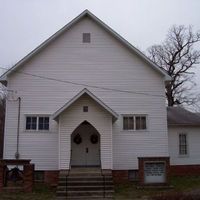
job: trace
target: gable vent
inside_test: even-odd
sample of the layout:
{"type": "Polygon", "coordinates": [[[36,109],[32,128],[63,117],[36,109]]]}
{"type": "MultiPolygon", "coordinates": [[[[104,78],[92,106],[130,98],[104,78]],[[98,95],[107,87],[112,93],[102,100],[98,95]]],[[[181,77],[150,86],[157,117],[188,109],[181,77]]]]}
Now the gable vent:
{"type": "Polygon", "coordinates": [[[91,34],[89,33],[83,33],[82,37],[83,36],[82,40],[83,38],[82,42],[83,40],[83,43],[90,43],[91,41],[91,34]]]}
{"type": "Polygon", "coordinates": [[[88,106],[83,106],[83,112],[88,112],[88,106]]]}

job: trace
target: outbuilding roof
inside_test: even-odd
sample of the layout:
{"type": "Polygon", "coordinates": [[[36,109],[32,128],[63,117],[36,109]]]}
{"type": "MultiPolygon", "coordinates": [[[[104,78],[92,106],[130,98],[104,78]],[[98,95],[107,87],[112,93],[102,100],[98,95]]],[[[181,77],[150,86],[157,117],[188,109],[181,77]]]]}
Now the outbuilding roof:
{"type": "Polygon", "coordinates": [[[187,110],[182,107],[178,106],[180,107],[168,107],[167,110],[167,117],[168,125],[175,125],[192,126],[200,126],[200,114],[198,113],[194,113],[187,110]]]}
{"type": "Polygon", "coordinates": [[[26,56],[21,60],[18,62],[11,68],[0,77],[0,82],[4,82],[7,80],[7,76],[24,64],[30,59],[37,54],[44,48],[48,45],[58,37],[64,32],[71,28],[72,26],[78,22],[84,17],[86,17],[86,16],[90,18],[99,25],[105,30],[109,33],[125,46],[129,49],[135,54],[137,55],[145,61],[151,67],[159,73],[164,76],[164,77],[166,81],[170,81],[171,79],[171,77],[163,70],[159,67],[143,54],[143,53],[133,46],[126,40],[117,33],[93,14],[90,11],[86,10],[83,12],[62,28],[49,38],[40,45],[26,56]]]}

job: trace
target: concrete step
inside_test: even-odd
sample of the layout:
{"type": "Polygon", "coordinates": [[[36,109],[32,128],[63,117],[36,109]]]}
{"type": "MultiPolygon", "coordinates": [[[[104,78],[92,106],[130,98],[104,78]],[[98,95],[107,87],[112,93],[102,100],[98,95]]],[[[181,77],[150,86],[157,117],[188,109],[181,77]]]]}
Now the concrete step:
{"type": "Polygon", "coordinates": [[[74,167],[70,169],[70,174],[73,173],[101,173],[101,171],[102,171],[100,167],[74,167]]]}
{"type": "Polygon", "coordinates": [[[104,184],[107,185],[113,186],[113,181],[105,181],[105,184],[104,181],[71,181],[65,182],[67,181],[62,181],[61,183],[60,181],[58,185],[61,186],[82,186],[86,185],[91,186],[95,185],[100,186],[104,186],[104,184]]]}
{"type": "Polygon", "coordinates": [[[59,186],[61,185],[57,186],[57,191],[67,191],[67,187],[65,186],[59,186]]]}
{"type": "Polygon", "coordinates": [[[108,178],[112,178],[112,175],[107,175],[103,176],[100,174],[83,174],[79,173],[81,174],[74,174],[67,176],[59,176],[58,180],[59,178],[59,180],[63,180],[67,178],[78,178],[76,177],[81,178],[89,178],[87,177],[91,178],[89,177],[94,178],[104,178],[102,177],[108,178]]]}
{"type": "Polygon", "coordinates": [[[67,178],[67,182],[78,181],[105,181],[103,180],[108,181],[112,181],[112,177],[108,176],[110,177],[105,177],[103,178],[102,176],[98,176],[97,178],[97,176],[91,177],[82,177],[76,176],[72,177],[70,176],[68,177],[67,178]]]}
{"type": "Polygon", "coordinates": [[[84,186],[66,186],[68,187],[64,186],[59,186],[57,187],[57,191],[103,191],[105,189],[106,191],[113,190],[114,190],[114,186],[104,186],[106,187],[102,186],[90,186],[86,185],[84,186]]]}
{"type": "Polygon", "coordinates": [[[70,200],[110,200],[114,198],[111,196],[110,197],[108,196],[104,198],[105,197],[94,196],[90,197],[92,196],[84,196],[79,198],[77,197],[65,197],[65,199],[70,200]]]}
{"type": "MultiPolygon", "coordinates": [[[[113,176],[108,175],[104,176],[100,174],[101,175],[95,174],[91,175],[89,174],[85,175],[81,174],[77,174],[75,175],[76,174],[67,176],[67,178],[71,178],[76,177],[86,178],[91,177],[91,178],[95,177],[93,178],[98,177],[96,178],[101,177],[106,177],[104,178],[108,177],[108,178],[113,176]]],[[[62,178],[64,178],[63,176],[62,178]]]]}
{"type": "Polygon", "coordinates": [[[100,170],[95,169],[91,169],[85,168],[87,169],[77,169],[70,171],[70,174],[62,173],[59,174],[59,178],[56,195],[58,200],[69,199],[80,199],[94,199],[92,200],[98,199],[98,200],[102,199],[106,200],[107,199],[112,199],[114,191],[113,181],[112,177],[112,173],[108,171],[107,175],[103,176],[102,175],[100,170]]]}
{"type": "Polygon", "coordinates": [[[65,181],[67,178],[67,176],[63,176],[65,177],[58,177],[58,181],[65,181]]]}
{"type": "Polygon", "coordinates": [[[104,197],[104,193],[106,198],[106,196],[112,197],[110,196],[112,196],[114,192],[113,190],[109,190],[104,192],[105,191],[101,191],[95,190],[97,191],[68,191],[67,193],[67,197],[80,197],[78,198],[86,196],[93,197],[104,197]]]}
{"type": "Polygon", "coordinates": [[[93,191],[56,191],[56,195],[59,197],[79,197],[79,198],[83,196],[91,196],[89,197],[93,196],[92,197],[94,196],[99,197],[103,197],[105,193],[105,196],[113,197],[112,196],[114,192],[114,190],[106,190],[105,192],[102,190],[95,190],[93,191]]]}
{"type": "Polygon", "coordinates": [[[87,172],[88,173],[76,172],[77,173],[73,172],[75,173],[70,173],[66,176],[70,176],[79,175],[80,174],[84,176],[91,175],[91,176],[96,175],[101,175],[99,176],[103,175],[108,176],[106,175],[111,176],[112,176],[112,173],[106,173],[104,174],[100,173],[95,173],[97,172],[93,173],[87,172]]]}
{"type": "Polygon", "coordinates": [[[90,197],[92,196],[84,196],[80,198],[76,197],[56,197],[56,199],[54,200],[112,200],[113,199],[112,195],[111,197],[108,196],[104,198],[105,197],[94,196],[90,197]]]}
{"type": "Polygon", "coordinates": [[[56,194],[56,196],[59,197],[66,197],[67,195],[67,191],[58,191],[57,189],[56,194]]]}

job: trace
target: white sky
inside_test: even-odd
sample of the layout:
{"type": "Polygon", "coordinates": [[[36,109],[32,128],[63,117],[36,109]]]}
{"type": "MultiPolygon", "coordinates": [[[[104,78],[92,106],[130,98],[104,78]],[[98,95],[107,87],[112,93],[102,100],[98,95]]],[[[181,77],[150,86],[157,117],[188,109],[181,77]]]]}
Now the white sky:
{"type": "MultiPolygon", "coordinates": [[[[140,50],[144,52],[150,46],[157,43],[161,43],[165,38],[166,33],[171,25],[176,24],[193,25],[194,30],[200,30],[200,0],[0,0],[0,67],[10,67],[63,26],[79,14],[86,9],[88,9],[94,14],[140,50]]],[[[200,89],[200,70],[197,70],[197,76],[196,80],[200,89]]]]}

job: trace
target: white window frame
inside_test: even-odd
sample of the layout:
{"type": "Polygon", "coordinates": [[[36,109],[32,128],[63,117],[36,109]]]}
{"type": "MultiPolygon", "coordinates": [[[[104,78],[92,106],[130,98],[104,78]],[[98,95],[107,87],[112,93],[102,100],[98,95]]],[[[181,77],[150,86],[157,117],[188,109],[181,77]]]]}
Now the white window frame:
{"type": "MultiPolygon", "coordinates": [[[[25,119],[25,129],[28,131],[36,131],[37,129],[37,116],[32,115],[32,116],[27,115],[25,119]],[[33,117],[36,118],[36,129],[26,129],[27,123],[27,119],[28,117],[33,118],[33,117]]],[[[32,120],[31,119],[31,121],[32,121],[32,120]]],[[[31,122],[31,124],[32,124],[32,123],[31,122]]]]}
{"type": "Polygon", "coordinates": [[[148,123],[148,115],[146,114],[122,114],[122,118],[121,122],[122,122],[121,128],[122,126],[122,131],[127,131],[134,132],[132,131],[137,132],[141,132],[148,131],[148,126],[149,128],[148,123]],[[145,117],[146,119],[146,129],[136,129],[136,117],[145,117]],[[133,129],[124,129],[124,117],[133,117],[134,119],[133,129]]]}
{"type": "Polygon", "coordinates": [[[178,153],[179,157],[188,157],[189,155],[189,151],[188,138],[188,134],[184,132],[180,132],[179,134],[178,132],[178,153]],[[186,135],[186,152],[187,150],[186,154],[180,154],[180,135],[186,135]]]}
{"type": "Polygon", "coordinates": [[[25,121],[24,126],[25,133],[26,132],[50,132],[50,115],[43,114],[45,115],[39,114],[26,114],[25,117],[24,123],[25,121]],[[40,130],[39,127],[39,117],[48,117],[49,119],[49,129],[47,130],[40,130]],[[26,129],[26,121],[27,117],[36,117],[36,129],[35,130],[33,129],[26,129]]]}

